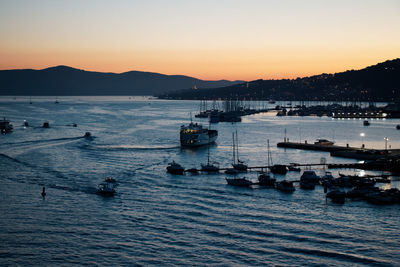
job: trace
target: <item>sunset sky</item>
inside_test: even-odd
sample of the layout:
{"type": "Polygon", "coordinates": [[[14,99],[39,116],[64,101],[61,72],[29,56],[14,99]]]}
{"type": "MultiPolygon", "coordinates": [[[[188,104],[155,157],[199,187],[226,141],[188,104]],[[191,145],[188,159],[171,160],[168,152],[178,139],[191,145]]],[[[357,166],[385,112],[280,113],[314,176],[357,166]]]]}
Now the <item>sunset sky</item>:
{"type": "Polygon", "coordinates": [[[86,70],[118,73],[133,70],[149,71],[167,74],[182,74],[210,80],[220,79],[241,80],[293,78],[322,73],[330,73],[361,68],[387,60],[400,57],[400,0],[338,0],[334,1],[314,0],[248,0],[244,1],[226,0],[145,0],[141,1],[127,0],[105,1],[101,0],[71,1],[47,0],[0,0],[0,69],[43,68],[58,65],[66,65],[86,70]]]}

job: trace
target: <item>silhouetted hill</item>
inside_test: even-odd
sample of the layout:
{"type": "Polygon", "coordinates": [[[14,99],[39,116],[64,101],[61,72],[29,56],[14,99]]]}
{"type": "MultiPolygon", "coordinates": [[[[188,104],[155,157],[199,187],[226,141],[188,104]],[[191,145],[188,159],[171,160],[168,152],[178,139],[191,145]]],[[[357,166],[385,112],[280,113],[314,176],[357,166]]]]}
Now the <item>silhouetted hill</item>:
{"type": "Polygon", "coordinates": [[[239,84],[221,88],[197,90],[183,90],[172,93],[161,95],[160,98],[193,99],[248,99],[302,100],[357,101],[399,101],[400,93],[400,59],[391,60],[359,70],[351,70],[344,72],[333,74],[323,74],[309,77],[293,79],[271,80],[257,80],[247,83],[239,84]]]}
{"type": "Polygon", "coordinates": [[[151,95],[163,93],[169,91],[196,87],[201,88],[211,88],[227,86],[238,83],[242,83],[244,81],[235,81],[233,82],[225,80],[215,81],[207,81],[180,75],[165,75],[157,73],[136,71],[131,71],[119,74],[113,73],[94,72],[81,70],[66,66],[58,66],[39,70],[26,69],[18,70],[4,70],[0,71],[0,95],[151,95]]]}

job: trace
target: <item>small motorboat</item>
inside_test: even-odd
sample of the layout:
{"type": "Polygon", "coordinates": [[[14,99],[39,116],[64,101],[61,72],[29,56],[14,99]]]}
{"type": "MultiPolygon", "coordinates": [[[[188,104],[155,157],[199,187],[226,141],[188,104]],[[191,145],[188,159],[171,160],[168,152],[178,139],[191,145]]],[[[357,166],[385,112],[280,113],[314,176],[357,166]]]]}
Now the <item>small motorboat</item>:
{"type": "Polygon", "coordinates": [[[276,174],[280,174],[284,175],[286,174],[288,170],[286,166],[287,165],[283,165],[275,164],[277,165],[273,165],[270,169],[272,173],[276,174]]]}
{"type": "Polygon", "coordinates": [[[117,181],[113,178],[109,176],[105,178],[104,182],[109,183],[116,183],[117,181]]]}
{"type": "Polygon", "coordinates": [[[305,170],[302,175],[300,179],[300,181],[307,183],[311,183],[318,184],[321,178],[317,175],[316,175],[315,171],[311,170],[305,170]]]}
{"type": "Polygon", "coordinates": [[[294,188],[293,183],[292,181],[284,180],[276,183],[276,188],[281,191],[286,192],[294,192],[295,190],[295,186],[294,188]]]}
{"type": "Polygon", "coordinates": [[[330,146],[334,145],[334,142],[330,141],[326,139],[318,139],[313,143],[316,145],[323,145],[330,146]]]}
{"type": "Polygon", "coordinates": [[[368,120],[364,120],[363,123],[364,126],[369,126],[370,124],[368,120]]]}
{"type": "Polygon", "coordinates": [[[115,195],[115,191],[114,187],[111,183],[103,182],[105,183],[101,183],[98,185],[97,194],[104,196],[113,196],[115,195]]]}
{"type": "Polygon", "coordinates": [[[227,182],[228,186],[229,185],[241,187],[248,187],[252,185],[253,183],[249,180],[245,178],[247,177],[242,177],[244,178],[225,178],[227,182]]]}
{"type": "Polygon", "coordinates": [[[177,174],[182,175],[184,172],[184,168],[179,164],[174,161],[170,163],[169,163],[167,167],[167,172],[173,174],[177,174]]]}
{"type": "Polygon", "coordinates": [[[333,203],[343,204],[345,201],[346,193],[342,191],[338,190],[333,190],[326,194],[326,197],[331,199],[333,203]]]}
{"type": "Polygon", "coordinates": [[[44,122],[42,127],[45,128],[50,128],[50,126],[49,122],[44,122]]]}
{"type": "Polygon", "coordinates": [[[13,128],[13,127],[10,121],[5,118],[4,119],[0,121],[0,127],[1,133],[6,134],[4,133],[12,132],[13,128]]]}
{"type": "Polygon", "coordinates": [[[275,185],[276,179],[271,177],[267,172],[262,172],[258,177],[259,185],[263,186],[267,186],[272,187],[275,185]]]}
{"type": "Polygon", "coordinates": [[[400,130],[400,125],[399,123],[396,127],[397,130],[400,130]]]}
{"type": "Polygon", "coordinates": [[[300,166],[299,168],[297,164],[293,163],[292,163],[288,166],[288,170],[291,171],[300,172],[301,170],[300,166]]]}
{"type": "Polygon", "coordinates": [[[299,184],[301,189],[310,190],[314,190],[315,188],[315,183],[307,181],[300,181],[300,183],[299,184]]]}

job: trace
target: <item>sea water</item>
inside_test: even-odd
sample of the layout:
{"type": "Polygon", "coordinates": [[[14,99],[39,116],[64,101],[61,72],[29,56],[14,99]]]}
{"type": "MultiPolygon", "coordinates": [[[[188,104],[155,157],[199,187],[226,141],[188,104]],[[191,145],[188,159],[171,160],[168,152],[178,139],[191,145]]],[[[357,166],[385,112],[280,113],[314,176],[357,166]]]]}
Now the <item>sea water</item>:
{"type": "MultiPolygon", "coordinates": [[[[342,205],[327,202],[321,186],[312,191],[298,189],[292,195],[256,186],[249,188],[235,188],[226,184],[225,174],[173,175],[166,173],[166,165],[173,160],[187,168],[198,168],[209,159],[223,167],[230,167],[232,160],[232,132],[238,132],[239,158],[251,166],[266,166],[268,139],[274,164],[303,163],[351,163],[357,160],[330,157],[329,153],[277,148],[276,144],[286,137],[291,141],[313,142],[318,138],[334,140],[336,144],[381,149],[385,147],[385,137],[389,138],[387,147],[400,148],[400,132],[395,127],[399,120],[370,120],[371,126],[363,126],[362,120],[339,120],[326,117],[278,117],[273,113],[265,113],[243,117],[240,123],[221,123],[210,125],[220,133],[215,145],[196,149],[181,149],[179,142],[179,127],[190,122],[190,115],[199,112],[199,103],[195,101],[171,101],[137,97],[59,97],[56,105],[54,97],[34,97],[30,105],[28,97],[1,97],[0,102],[0,116],[10,119],[15,127],[12,133],[0,136],[0,165],[2,189],[0,207],[0,265],[7,265],[136,265],[249,265],[302,265],[357,266],[367,265],[390,266],[400,265],[400,205],[376,206],[363,201],[347,201],[342,205]],[[96,186],[109,175],[118,181],[115,197],[105,198],[96,194],[96,186]],[[90,132],[94,138],[81,138],[86,132],[90,132]],[[47,129],[41,127],[46,120],[51,127],[47,129]],[[41,194],[44,185],[47,193],[44,199],[41,194]],[[31,127],[22,127],[25,119],[31,127]]],[[[277,180],[299,180],[300,173],[290,172],[285,176],[276,176],[277,180]]],[[[379,184],[382,188],[399,187],[399,177],[392,177],[392,184],[379,184]]],[[[349,170],[340,170],[343,174],[373,174],[377,172],[349,170]]],[[[243,176],[257,182],[257,172],[249,172],[243,176]]],[[[207,119],[196,119],[192,119],[208,127],[207,119]]],[[[324,170],[319,166],[316,173],[323,174],[324,170]]],[[[338,170],[332,170],[334,175],[338,177],[338,170]]]]}

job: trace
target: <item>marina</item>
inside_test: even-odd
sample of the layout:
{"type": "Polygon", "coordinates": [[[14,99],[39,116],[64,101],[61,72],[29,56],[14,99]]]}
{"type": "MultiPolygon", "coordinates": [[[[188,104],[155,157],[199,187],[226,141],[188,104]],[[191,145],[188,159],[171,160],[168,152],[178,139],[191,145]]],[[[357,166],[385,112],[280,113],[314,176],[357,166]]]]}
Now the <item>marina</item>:
{"type": "MultiPolygon", "coordinates": [[[[306,264],[324,262],[329,265],[353,264],[384,265],[396,264],[400,255],[397,249],[388,251],[388,247],[396,248],[399,241],[397,234],[399,223],[398,204],[390,204],[397,195],[400,182],[398,174],[358,168],[362,163],[355,159],[331,156],[329,151],[293,149],[277,147],[285,136],[297,144],[308,140],[327,139],[337,146],[361,148],[362,143],[367,149],[381,150],[385,148],[384,137],[388,137],[387,148],[393,150],[400,147],[396,126],[400,121],[373,121],[367,129],[357,120],[338,120],[326,117],[279,117],[269,113],[260,113],[243,117],[240,123],[219,122],[211,127],[218,131],[218,139],[212,144],[193,148],[181,147],[180,142],[180,126],[190,124],[189,113],[198,109],[198,101],[168,101],[121,97],[63,97],[58,105],[54,105],[54,97],[31,99],[1,99],[0,113],[15,124],[13,132],[2,135],[0,162],[4,192],[1,214],[7,214],[0,226],[3,244],[13,252],[2,259],[7,263],[17,262],[24,265],[46,261],[55,263],[53,256],[66,250],[79,251],[73,256],[65,255],[63,262],[73,264],[78,257],[80,263],[111,263],[105,253],[118,242],[119,264],[130,265],[132,256],[139,265],[154,265],[154,256],[173,259],[171,264],[198,265],[235,263],[246,266],[250,257],[253,265],[277,264],[288,265],[295,263],[306,264]],[[324,181],[335,183],[345,200],[331,186],[325,194],[322,182],[309,189],[300,188],[301,175],[310,168],[324,181]],[[108,176],[117,181],[114,195],[106,198],[97,191],[99,183],[105,183],[108,176]],[[248,167],[246,173],[224,174],[225,170],[233,168],[233,150],[248,167]],[[166,167],[174,161],[184,169],[183,175],[168,173],[166,167]],[[250,180],[249,186],[231,186],[225,178],[250,180]],[[282,165],[288,169],[286,174],[272,174],[267,166],[282,165]],[[101,235],[114,240],[98,247],[98,229],[101,225],[101,235]],[[342,186],[361,184],[357,177],[362,177],[363,184],[376,183],[368,189],[342,186]],[[216,166],[216,172],[202,172],[200,164],[216,166]],[[21,256],[22,248],[39,257],[21,256]],[[38,229],[29,233],[38,243],[28,238],[24,229],[38,229]],[[306,248],[293,254],[286,254],[294,247],[306,248]],[[96,259],[87,251],[88,247],[96,248],[96,259]],[[328,169],[335,180],[323,179],[328,169]],[[214,260],[197,257],[191,253],[211,256],[214,260]],[[233,143],[232,133],[237,131],[238,142],[233,143]],[[41,128],[44,121],[49,122],[50,128],[41,128]],[[360,248],[356,257],[352,252],[355,247],[360,248]],[[43,187],[47,188],[45,198],[41,195],[43,187]],[[29,127],[22,127],[24,120],[29,121],[29,127]],[[392,236],[380,241],[379,236],[392,236]],[[294,187],[287,186],[281,181],[286,181],[294,187]],[[271,261],[266,255],[275,255],[271,261]],[[237,236],[233,242],[229,236],[237,236]],[[58,246],[61,239],[64,248],[58,246]],[[334,256],[326,256],[326,250],[334,256]],[[81,138],[88,131],[87,138],[81,138]],[[45,230],[51,225],[52,231],[45,230]],[[73,121],[77,127],[70,126],[73,121]]],[[[208,118],[196,118],[195,123],[208,125],[208,118]]]]}

